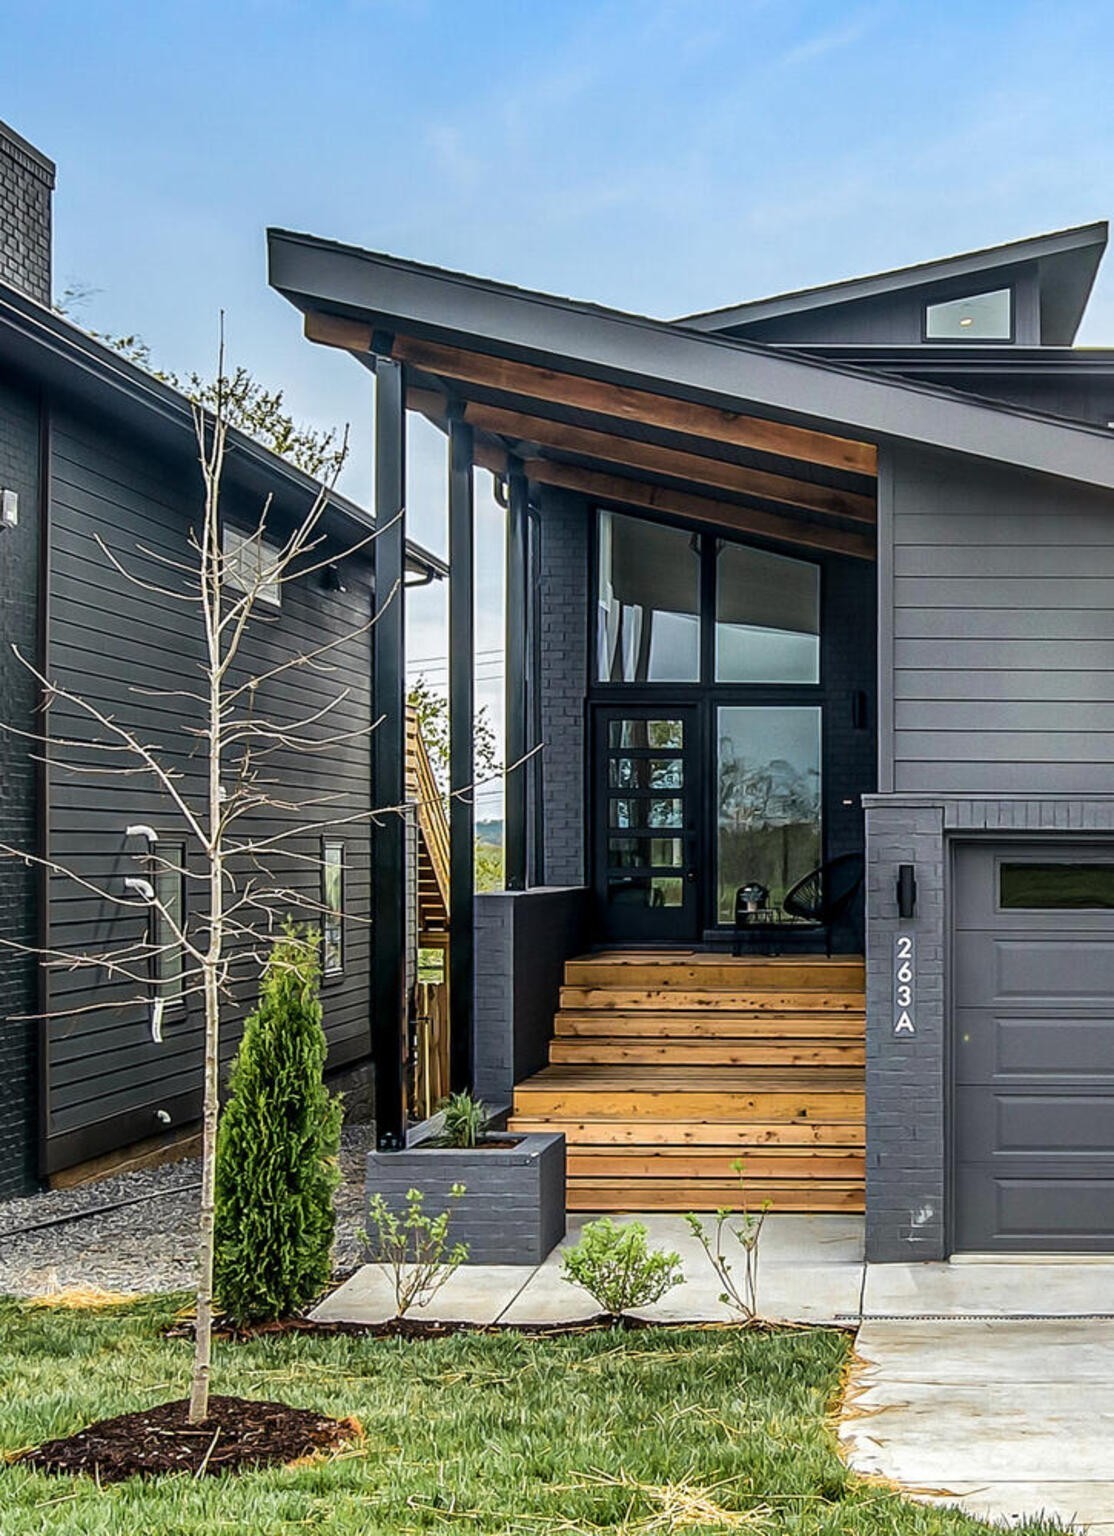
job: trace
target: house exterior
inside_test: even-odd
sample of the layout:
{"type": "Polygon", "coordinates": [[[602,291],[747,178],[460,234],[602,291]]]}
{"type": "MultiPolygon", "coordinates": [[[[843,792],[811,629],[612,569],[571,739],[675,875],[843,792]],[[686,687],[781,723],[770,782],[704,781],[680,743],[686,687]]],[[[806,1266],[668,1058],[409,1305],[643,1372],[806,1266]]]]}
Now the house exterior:
{"type": "MultiPolygon", "coordinates": [[[[169,999],[159,1031],[132,987],[100,971],[43,967],[29,950],[104,952],[142,939],[146,917],[104,903],[95,888],[123,892],[123,880],[143,872],[144,825],[187,871],[197,854],[154,786],[142,778],[105,778],[102,760],[61,745],[84,729],[80,711],[58,697],[44,714],[38,681],[11,653],[15,646],[39,672],[136,730],[165,753],[185,794],[203,799],[205,778],[193,731],[199,711],[183,694],[197,688],[203,641],[196,614],[152,589],[167,582],[165,560],[189,560],[188,533],[197,520],[203,492],[189,401],[50,309],[50,195],[55,169],[38,151],[0,124],[0,483],[4,509],[0,540],[0,720],[0,843],[74,871],[88,886],[8,857],[0,864],[0,1144],[0,1198],[15,1195],[124,1149],[178,1135],[200,1117],[203,1020],[197,999],[169,999]],[[150,585],[138,587],[115,569],[103,546],[150,585]]],[[[319,903],[329,877],[342,898],[322,991],[330,1070],[352,1067],[370,1056],[370,809],[378,803],[372,777],[373,688],[371,517],[335,494],[329,498],[315,569],[287,586],[248,632],[242,666],[257,673],[306,648],[332,642],[329,697],[343,685],[346,698],[331,715],[330,731],[351,736],[324,755],[285,750],[275,755],[276,770],[297,797],[337,795],[345,826],[322,832],[314,812],[275,868],[284,886],[319,903]]],[[[222,498],[225,537],[251,536],[269,497],[271,534],[305,515],[320,490],[313,480],[240,434],[231,432],[222,498]]],[[[305,719],[316,708],[312,668],[309,683],[275,682],[262,690],[259,703],[279,722],[305,719]]],[[[403,553],[403,579],[423,581],[444,575],[443,563],[409,543],[403,553]]],[[[253,988],[245,973],[226,1031],[225,1055],[232,1052],[253,988]]],[[[284,831],[299,819],[292,811],[267,829],[284,831]]],[[[411,940],[416,919],[416,888],[408,906],[411,940]]],[[[178,895],[190,901],[188,875],[178,895]]]]}
{"type": "MultiPolygon", "coordinates": [[[[1108,236],[1097,223],[913,268],[662,322],[281,231],[269,232],[270,282],[302,312],[308,339],[346,351],[376,376],[380,519],[406,504],[400,440],[406,408],[443,424],[449,441],[450,682],[454,743],[452,982],[455,1080],[514,1106],[514,1125],[563,1124],[570,1139],[570,1188],[582,1206],[687,1208],[705,1155],[742,1154],[783,1209],[865,1209],[869,1258],[933,1260],[958,1252],[1111,1251],[1114,1228],[1114,353],[1072,346],[1108,236]],[[506,892],[472,899],[471,864],[472,472],[494,471],[507,504],[506,892]],[[802,875],[844,853],[865,859],[864,885],[833,929],[831,961],[815,928],[751,926],[749,955],[731,957],[737,891],[758,885],[757,912],[777,907],[802,875]],[[608,1010],[612,1035],[585,1052],[593,1008],[608,1010]]],[[[397,980],[385,954],[378,979],[380,1146],[398,1145],[407,1125],[397,980]]]]}

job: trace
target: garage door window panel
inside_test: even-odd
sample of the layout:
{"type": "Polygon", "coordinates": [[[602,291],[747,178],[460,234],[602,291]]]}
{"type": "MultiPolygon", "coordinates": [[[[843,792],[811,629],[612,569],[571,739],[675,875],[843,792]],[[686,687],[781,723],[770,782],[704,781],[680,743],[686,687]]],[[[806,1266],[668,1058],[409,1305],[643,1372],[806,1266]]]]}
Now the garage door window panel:
{"type": "Polygon", "coordinates": [[[1070,863],[1002,862],[999,872],[999,901],[1001,910],[1083,910],[1114,909],[1114,863],[1070,863]]]}

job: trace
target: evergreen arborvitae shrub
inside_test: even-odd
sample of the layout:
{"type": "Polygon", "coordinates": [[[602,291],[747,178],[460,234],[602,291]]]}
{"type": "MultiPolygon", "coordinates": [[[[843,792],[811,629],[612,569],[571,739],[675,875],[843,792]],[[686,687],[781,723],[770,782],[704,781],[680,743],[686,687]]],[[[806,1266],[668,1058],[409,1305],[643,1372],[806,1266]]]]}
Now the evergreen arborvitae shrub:
{"type": "Polygon", "coordinates": [[[220,1122],[216,1169],[216,1237],[214,1287],[218,1306],[236,1323],[273,1321],[298,1312],[327,1287],[335,1222],[333,1196],[340,1179],[338,1160],[342,1100],[326,1091],[322,1076],[326,1055],[319,990],[319,963],[317,943],[291,929],[275,947],[264,972],[258,1008],[249,1016],[231,1074],[229,1097],[220,1122]]]}

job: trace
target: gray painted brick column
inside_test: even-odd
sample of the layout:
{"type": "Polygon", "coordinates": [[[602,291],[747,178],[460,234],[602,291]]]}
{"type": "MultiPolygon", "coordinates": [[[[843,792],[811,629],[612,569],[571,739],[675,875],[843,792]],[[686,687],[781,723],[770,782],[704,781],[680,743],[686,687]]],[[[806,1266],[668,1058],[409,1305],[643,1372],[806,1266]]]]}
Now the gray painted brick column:
{"type": "Polygon", "coordinates": [[[874,1262],[942,1259],[946,1253],[945,1062],[945,853],[943,808],[939,805],[904,805],[866,798],[867,902],[867,1257],[874,1262]],[[898,933],[912,933],[916,943],[915,1036],[894,1036],[893,1002],[894,942],[898,933]],[[897,871],[901,863],[915,866],[917,887],[916,912],[912,920],[898,919],[896,895],[897,871]]]}
{"type": "Polygon", "coordinates": [[[587,649],[589,564],[588,555],[589,514],[583,498],[540,487],[542,544],[540,697],[545,827],[545,879],[553,886],[580,886],[585,878],[585,703],[588,669],[587,649]]]}

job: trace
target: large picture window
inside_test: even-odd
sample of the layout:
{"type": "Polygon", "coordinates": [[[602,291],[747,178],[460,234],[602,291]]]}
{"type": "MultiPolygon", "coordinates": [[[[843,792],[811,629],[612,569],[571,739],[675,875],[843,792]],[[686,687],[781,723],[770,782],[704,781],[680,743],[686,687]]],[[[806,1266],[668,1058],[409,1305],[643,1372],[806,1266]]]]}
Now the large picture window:
{"type": "Polygon", "coordinates": [[[756,883],[768,889],[770,906],[779,908],[789,888],[821,863],[821,712],[819,707],[779,706],[730,706],[717,709],[717,786],[718,808],[717,910],[720,923],[733,921],[735,893],[739,886],[756,883]]]}
{"type": "Polygon", "coordinates": [[[700,677],[700,548],[697,536],[681,530],[608,511],[599,512],[597,608],[597,677],[600,682],[697,682],[700,677]]]}

